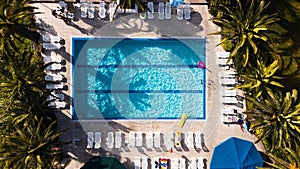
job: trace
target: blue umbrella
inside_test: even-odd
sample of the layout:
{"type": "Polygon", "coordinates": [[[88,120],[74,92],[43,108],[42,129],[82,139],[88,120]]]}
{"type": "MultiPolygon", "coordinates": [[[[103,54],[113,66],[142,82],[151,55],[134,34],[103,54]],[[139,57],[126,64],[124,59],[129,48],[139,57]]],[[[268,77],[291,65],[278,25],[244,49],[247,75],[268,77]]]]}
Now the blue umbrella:
{"type": "Polygon", "coordinates": [[[210,169],[256,169],[256,167],[262,167],[263,163],[263,160],[253,143],[249,141],[240,139],[239,138],[231,137],[214,148],[214,153],[213,151],[212,159],[210,165],[210,169]]]}

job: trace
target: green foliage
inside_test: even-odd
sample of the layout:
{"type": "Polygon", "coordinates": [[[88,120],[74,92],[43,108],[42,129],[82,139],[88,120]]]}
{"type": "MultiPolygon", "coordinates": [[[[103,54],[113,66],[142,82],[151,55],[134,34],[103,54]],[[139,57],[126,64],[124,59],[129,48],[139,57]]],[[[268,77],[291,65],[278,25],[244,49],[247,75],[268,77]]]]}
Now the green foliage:
{"type": "Polygon", "coordinates": [[[279,19],[276,14],[266,14],[269,5],[262,1],[258,4],[254,1],[247,1],[251,3],[250,4],[248,10],[244,11],[242,3],[238,0],[237,0],[238,4],[235,9],[232,10],[225,6],[221,5],[228,13],[227,17],[219,18],[214,18],[212,21],[222,27],[221,31],[213,33],[211,34],[220,34],[223,38],[221,43],[230,43],[235,46],[230,55],[229,60],[234,57],[239,53],[243,55],[243,67],[246,67],[250,60],[250,64],[255,65],[256,59],[261,59],[256,57],[258,53],[262,53],[270,50],[269,44],[273,40],[269,38],[269,34],[273,34],[276,33],[276,30],[271,30],[269,25],[275,24],[279,19]]]}
{"type": "Polygon", "coordinates": [[[234,8],[236,5],[236,1],[234,0],[210,0],[209,5],[210,5],[209,9],[209,13],[213,16],[215,17],[219,17],[226,16],[226,10],[223,9],[221,5],[226,6],[230,8],[234,8]]]}
{"type": "Polygon", "coordinates": [[[40,168],[53,168],[54,161],[56,161],[58,156],[63,152],[61,151],[54,151],[53,148],[57,147],[58,143],[55,142],[58,138],[64,131],[57,133],[54,132],[53,127],[57,121],[52,122],[49,126],[43,128],[43,119],[40,119],[40,122],[34,121],[35,124],[31,124],[24,128],[20,128],[18,124],[15,124],[15,132],[8,137],[2,137],[2,142],[0,145],[0,152],[1,156],[0,161],[5,161],[5,168],[23,169],[40,168]]]}
{"type": "Polygon", "coordinates": [[[34,15],[33,10],[35,9],[27,4],[31,1],[29,0],[1,0],[0,11],[0,48],[4,50],[3,52],[8,53],[12,50],[19,51],[18,47],[20,47],[15,43],[24,43],[24,39],[29,39],[35,42],[37,42],[39,38],[39,34],[35,30],[38,28],[34,26],[34,15]]]}
{"type": "Polygon", "coordinates": [[[251,102],[255,105],[255,108],[246,112],[246,113],[251,115],[255,120],[255,125],[253,128],[254,130],[259,129],[263,131],[258,136],[258,141],[264,138],[267,138],[274,141],[270,142],[271,146],[271,151],[277,148],[285,148],[296,147],[300,145],[300,111],[300,104],[297,98],[297,90],[293,89],[292,92],[288,92],[284,94],[279,91],[271,92],[273,91],[268,91],[268,95],[262,99],[258,99],[250,97],[247,97],[247,100],[251,102]]]}
{"type": "Polygon", "coordinates": [[[284,86],[278,82],[278,79],[282,79],[282,77],[279,77],[274,75],[279,68],[277,59],[276,61],[275,61],[271,64],[267,66],[266,66],[262,63],[259,61],[257,61],[258,68],[257,69],[255,68],[247,74],[240,74],[240,77],[244,78],[245,82],[242,84],[235,87],[236,88],[245,90],[251,93],[253,97],[257,98],[260,97],[260,96],[273,88],[277,88],[278,87],[283,88],[284,86]]]}
{"type": "Polygon", "coordinates": [[[277,154],[279,153],[276,153],[276,155],[273,153],[264,153],[269,157],[270,157],[272,162],[264,162],[268,165],[275,169],[299,169],[300,165],[300,152],[299,147],[295,147],[297,148],[291,149],[292,148],[281,149],[281,153],[279,157],[277,154]],[[280,156],[284,156],[285,158],[280,157],[280,156]]]}
{"type": "MultiPolygon", "coordinates": [[[[229,52],[233,50],[235,46],[235,44],[231,41],[225,41],[225,42],[221,44],[221,45],[225,51],[229,52]]],[[[222,28],[225,29],[227,28],[222,28]]]]}
{"type": "Polygon", "coordinates": [[[64,144],[57,142],[58,138],[64,131],[56,133],[56,118],[52,110],[47,107],[48,102],[47,98],[50,92],[45,87],[46,82],[44,79],[45,75],[44,70],[45,66],[40,53],[33,48],[40,37],[35,26],[33,8],[29,6],[29,0],[4,0],[0,2],[0,137],[1,141],[0,148],[0,168],[26,169],[43,168],[53,168],[54,161],[60,162],[62,158],[62,150],[54,150],[53,147],[60,147],[64,144]]]}
{"type": "Polygon", "coordinates": [[[232,3],[236,0],[212,0],[210,11],[214,17],[213,22],[217,25],[221,27],[221,31],[212,34],[221,34],[223,39],[221,45],[226,51],[230,51],[237,73],[246,81],[241,85],[237,87],[247,92],[247,114],[254,119],[253,124],[259,140],[262,140],[267,150],[272,153],[267,153],[271,158],[273,162],[268,164],[274,168],[286,168],[295,169],[300,167],[299,131],[299,101],[296,93],[294,89],[299,89],[300,83],[300,71],[299,67],[300,59],[300,34],[299,30],[300,24],[300,1],[296,0],[267,0],[263,1],[255,0],[246,0],[238,3],[237,7],[225,3],[232,3]],[[233,44],[233,49],[230,48],[233,44]],[[277,62],[275,66],[274,62],[277,62]]]}
{"type": "Polygon", "coordinates": [[[41,61],[41,57],[38,57],[36,53],[32,51],[23,51],[19,55],[9,56],[11,55],[6,55],[7,60],[5,64],[8,66],[3,65],[2,69],[0,69],[0,92],[9,93],[10,97],[8,105],[12,104],[16,101],[21,101],[28,104],[33,102],[32,101],[30,96],[39,95],[41,96],[44,92],[48,92],[45,88],[45,84],[44,77],[45,75],[43,71],[43,65],[41,61]]]}

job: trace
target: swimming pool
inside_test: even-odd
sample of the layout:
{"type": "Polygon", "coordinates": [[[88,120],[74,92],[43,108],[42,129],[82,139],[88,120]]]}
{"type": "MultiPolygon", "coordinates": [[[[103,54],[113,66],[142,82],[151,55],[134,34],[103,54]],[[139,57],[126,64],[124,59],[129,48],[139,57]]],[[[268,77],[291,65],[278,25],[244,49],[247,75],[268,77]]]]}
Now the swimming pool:
{"type": "Polygon", "coordinates": [[[180,39],[168,38],[128,38],[124,39],[114,38],[84,38],[72,37],[72,95],[73,99],[72,112],[72,116],[74,120],[100,119],[176,119],[180,118],[183,112],[189,113],[189,119],[205,119],[205,110],[206,88],[205,84],[206,68],[199,68],[198,62],[206,63],[205,54],[205,38],[184,38],[180,39]]]}

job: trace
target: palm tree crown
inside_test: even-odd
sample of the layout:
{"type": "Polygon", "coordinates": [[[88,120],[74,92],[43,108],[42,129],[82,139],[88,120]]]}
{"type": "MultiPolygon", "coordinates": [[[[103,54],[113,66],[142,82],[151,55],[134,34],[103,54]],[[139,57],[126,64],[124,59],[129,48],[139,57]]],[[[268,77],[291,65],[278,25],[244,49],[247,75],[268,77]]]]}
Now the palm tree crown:
{"type": "MultiPolygon", "coordinates": [[[[268,34],[274,33],[275,31],[270,29],[270,25],[275,24],[278,20],[277,14],[267,14],[266,11],[269,5],[264,3],[266,2],[261,0],[257,7],[256,0],[251,0],[249,8],[245,11],[244,9],[240,1],[241,0],[237,0],[238,4],[236,9],[232,10],[225,6],[222,6],[228,14],[226,17],[218,18],[214,18],[212,21],[221,26],[222,30],[218,32],[211,34],[219,34],[223,36],[221,43],[230,43],[234,45],[229,58],[228,61],[239,53],[243,54],[243,68],[248,64],[249,56],[254,57],[258,53],[258,49],[263,51],[266,49],[259,49],[258,46],[268,48],[270,41],[268,34]]],[[[253,64],[255,64],[256,60],[255,58],[253,64]]]]}

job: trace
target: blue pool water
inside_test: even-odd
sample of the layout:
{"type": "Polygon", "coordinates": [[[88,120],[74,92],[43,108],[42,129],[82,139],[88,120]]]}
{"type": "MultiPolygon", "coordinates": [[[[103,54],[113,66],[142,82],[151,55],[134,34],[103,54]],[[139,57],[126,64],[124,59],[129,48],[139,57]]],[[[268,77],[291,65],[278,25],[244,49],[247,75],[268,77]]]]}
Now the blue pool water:
{"type": "Polygon", "coordinates": [[[108,38],[110,39],[72,38],[72,60],[73,68],[72,66],[73,119],[77,120],[98,119],[176,119],[180,118],[183,112],[189,113],[189,119],[205,119],[205,101],[206,97],[205,88],[205,80],[206,70],[197,66],[198,61],[205,63],[205,39],[201,38],[189,39],[173,39],[169,38],[157,39],[140,38],[130,39],[126,39],[108,38]]]}

